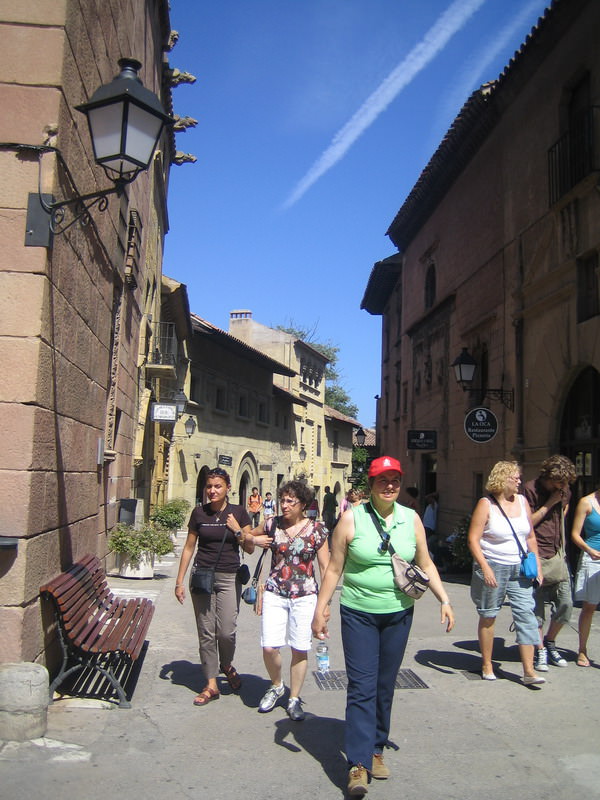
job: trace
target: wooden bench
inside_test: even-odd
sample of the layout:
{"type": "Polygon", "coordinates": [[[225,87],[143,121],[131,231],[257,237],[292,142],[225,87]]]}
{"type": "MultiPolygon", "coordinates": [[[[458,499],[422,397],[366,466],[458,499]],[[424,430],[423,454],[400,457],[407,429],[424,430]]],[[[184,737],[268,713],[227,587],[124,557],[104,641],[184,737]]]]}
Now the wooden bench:
{"type": "Polygon", "coordinates": [[[62,666],[50,686],[50,702],[52,702],[54,691],[71,673],[89,668],[98,672],[108,680],[118,695],[120,707],[127,708],[131,705],[117,676],[124,664],[131,666],[140,656],[155,607],[149,599],[143,598],[119,599],[112,594],[106,580],[106,576],[99,557],[87,555],[68,569],[41,587],[39,592],[52,598],[57,618],[59,639],[62,651],[62,666]]]}

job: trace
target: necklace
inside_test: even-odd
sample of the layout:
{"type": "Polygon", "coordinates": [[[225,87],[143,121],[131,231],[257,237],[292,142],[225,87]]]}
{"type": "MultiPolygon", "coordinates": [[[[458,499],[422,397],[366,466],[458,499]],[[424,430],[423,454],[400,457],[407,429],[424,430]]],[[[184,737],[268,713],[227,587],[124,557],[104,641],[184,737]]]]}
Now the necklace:
{"type": "Polygon", "coordinates": [[[227,508],[227,503],[224,504],[226,505],[217,511],[215,509],[215,519],[214,524],[218,524],[220,523],[221,515],[227,508]]]}
{"type": "Polygon", "coordinates": [[[283,529],[288,539],[293,539],[302,534],[310,522],[310,519],[306,520],[307,519],[303,518],[287,528],[283,529]],[[293,533],[288,532],[294,529],[298,529],[298,526],[303,522],[307,523],[299,530],[297,530],[293,533]]]}

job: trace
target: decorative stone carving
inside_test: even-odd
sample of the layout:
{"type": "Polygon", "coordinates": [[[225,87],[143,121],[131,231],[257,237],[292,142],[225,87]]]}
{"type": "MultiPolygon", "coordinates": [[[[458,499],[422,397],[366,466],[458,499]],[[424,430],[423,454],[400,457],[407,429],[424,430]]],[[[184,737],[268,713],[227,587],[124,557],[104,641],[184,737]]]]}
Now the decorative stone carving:
{"type": "Polygon", "coordinates": [[[177,151],[171,163],[179,166],[185,163],[194,163],[197,161],[197,157],[190,153],[185,153],[181,151],[177,151]]]}
{"type": "Polygon", "coordinates": [[[165,76],[170,86],[175,87],[183,83],[193,84],[197,80],[195,76],[190,73],[182,71],[176,68],[172,69],[167,68],[165,71],[165,76]]]}
{"type": "Polygon", "coordinates": [[[181,132],[185,131],[188,127],[196,127],[199,121],[189,116],[182,117],[178,115],[174,115],[175,122],[172,129],[176,132],[181,132]]]}
{"type": "Polygon", "coordinates": [[[175,30],[171,30],[169,36],[167,44],[163,49],[167,52],[171,52],[177,43],[179,38],[179,33],[175,30]]]}

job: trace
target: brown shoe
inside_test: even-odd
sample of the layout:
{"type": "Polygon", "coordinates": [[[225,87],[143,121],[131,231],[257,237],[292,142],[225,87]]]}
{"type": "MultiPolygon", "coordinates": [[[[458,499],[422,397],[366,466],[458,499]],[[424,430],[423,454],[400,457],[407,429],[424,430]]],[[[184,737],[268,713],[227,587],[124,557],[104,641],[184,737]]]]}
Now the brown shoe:
{"type": "Polygon", "coordinates": [[[383,754],[379,753],[375,753],[373,756],[371,774],[374,779],[384,780],[390,777],[390,771],[384,762],[383,754]]]}
{"type": "Polygon", "coordinates": [[[368,792],[368,772],[360,763],[351,767],[349,771],[348,782],[348,795],[354,797],[362,797],[368,792]]]}

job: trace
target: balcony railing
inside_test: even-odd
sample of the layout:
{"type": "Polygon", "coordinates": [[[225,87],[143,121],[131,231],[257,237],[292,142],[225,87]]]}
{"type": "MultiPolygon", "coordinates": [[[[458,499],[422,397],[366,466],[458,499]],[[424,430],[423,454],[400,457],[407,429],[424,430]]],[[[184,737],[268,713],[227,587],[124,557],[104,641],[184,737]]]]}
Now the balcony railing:
{"type": "Polygon", "coordinates": [[[175,366],[177,361],[177,340],[174,323],[161,322],[153,324],[153,333],[152,346],[148,358],[148,363],[154,365],[175,366]]]}
{"type": "Polygon", "coordinates": [[[570,128],[548,151],[549,188],[549,200],[551,205],[557,201],[580,181],[592,172],[600,169],[600,149],[598,145],[600,134],[600,107],[594,106],[581,112],[574,120],[570,128]]]}

